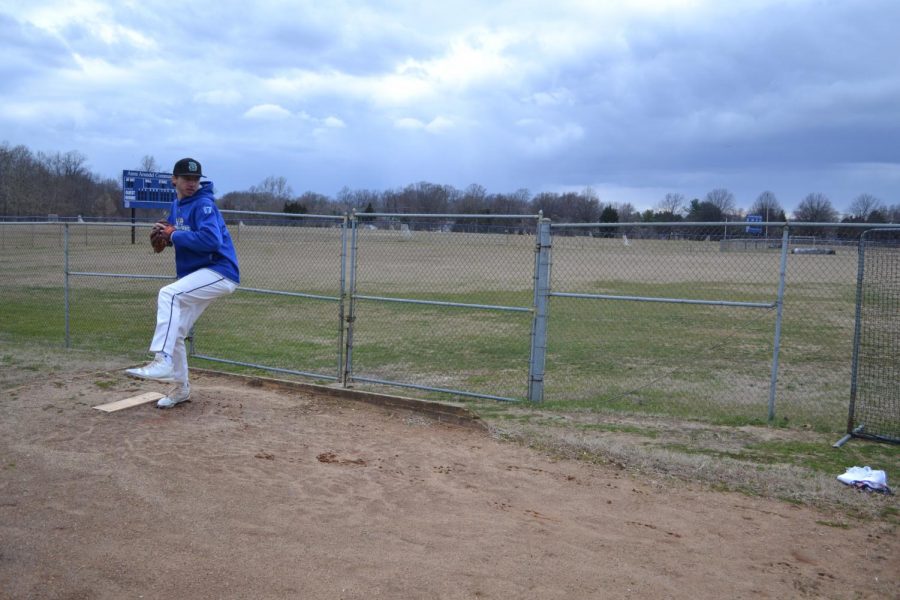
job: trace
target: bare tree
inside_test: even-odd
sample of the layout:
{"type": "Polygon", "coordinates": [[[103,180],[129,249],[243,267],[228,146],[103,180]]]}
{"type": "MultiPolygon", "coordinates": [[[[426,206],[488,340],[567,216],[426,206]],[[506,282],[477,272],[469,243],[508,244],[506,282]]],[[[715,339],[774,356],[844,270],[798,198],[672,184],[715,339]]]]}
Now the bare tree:
{"type": "Polygon", "coordinates": [[[542,212],[544,218],[549,218],[560,222],[562,213],[559,194],[554,192],[540,192],[530,201],[532,213],[542,212]]]}
{"type": "Polygon", "coordinates": [[[621,203],[614,203],[613,206],[617,209],[619,217],[619,222],[623,222],[623,223],[639,221],[640,219],[640,215],[633,205],[627,202],[623,202],[621,203]]]}
{"type": "Polygon", "coordinates": [[[332,203],[331,199],[323,194],[308,191],[300,195],[296,200],[302,207],[306,208],[306,212],[313,214],[329,214],[332,203]]]}
{"type": "Polygon", "coordinates": [[[49,212],[60,214],[87,214],[92,212],[92,198],[86,191],[92,181],[92,176],[86,165],[86,157],[78,151],[70,151],[65,153],[56,152],[48,154],[39,151],[37,158],[50,175],[45,185],[45,206],[49,212]]]}
{"type": "Polygon", "coordinates": [[[159,167],[155,158],[151,155],[145,155],[141,160],[140,166],[139,170],[144,171],[155,172],[159,172],[159,167]]]}
{"type": "Polygon", "coordinates": [[[484,187],[478,184],[470,184],[464,191],[457,200],[457,211],[462,214],[473,214],[482,213],[487,207],[487,192],[484,187]]]}
{"type": "Polygon", "coordinates": [[[858,218],[864,221],[868,219],[871,214],[876,211],[883,211],[882,203],[879,199],[872,195],[867,193],[863,193],[856,197],[849,206],[848,211],[852,217],[858,218]]]}
{"type": "Polygon", "coordinates": [[[663,213],[679,214],[685,211],[687,207],[685,196],[679,193],[669,192],[665,196],[657,205],[658,212],[663,213]]]}
{"type": "Polygon", "coordinates": [[[230,192],[218,200],[221,208],[257,211],[282,212],[287,204],[299,212],[305,212],[299,204],[293,202],[293,193],[291,188],[284,177],[269,176],[258,185],[250,187],[248,191],[238,192],[230,192]]]}
{"type": "Polygon", "coordinates": [[[838,216],[829,198],[823,193],[809,193],[798,205],[794,212],[794,216],[797,221],[806,222],[835,222],[838,216]]]}
{"type": "Polygon", "coordinates": [[[890,223],[900,223],[900,203],[896,203],[885,209],[885,215],[890,223]]]}
{"type": "MultiPolygon", "coordinates": [[[[599,197],[591,187],[586,187],[581,194],[576,196],[574,205],[569,216],[572,222],[580,222],[585,223],[596,222],[600,217],[602,206],[599,197]]],[[[619,214],[616,214],[617,219],[619,214]]]]}
{"type": "Polygon", "coordinates": [[[770,191],[763,191],[757,198],[751,206],[747,214],[762,216],[765,221],[776,220],[784,220],[784,212],[774,193],[770,191]]]}
{"type": "MultiPolygon", "coordinates": [[[[592,190],[589,188],[582,193],[574,192],[565,192],[558,196],[554,205],[554,211],[549,218],[562,222],[579,222],[584,223],[597,222],[602,208],[598,199],[592,190]]],[[[545,209],[544,217],[548,216],[545,209]]]]}
{"type": "Polygon", "coordinates": [[[704,199],[705,202],[709,202],[720,210],[723,216],[727,216],[736,213],[736,205],[734,196],[731,192],[724,188],[716,188],[707,193],[704,199]]]}
{"type": "Polygon", "coordinates": [[[48,175],[45,169],[37,162],[29,149],[22,145],[11,147],[4,142],[0,147],[0,215],[14,215],[27,214],[35,209],[44,196],[40,189],[43,185],[43,181],[48,175]]]}
{"type": "Polygon", "coordinates": [[[526,188],[520,188],[511,194],[511,195],[515,200],[518,203],[522,205],[526,205],[530,202],[531,196],[530,191],[526,188]]]}
{"type": "Polygon", "coordinates": [[[363,189],[359,190],[354,190],[352,194],[352,204],[358,210],[367,210],[370,212],[378,212],[381,208],[381,198],[379,193],[373,190],[363,189]]]}
{"type": "Polygon", "coordinates": [[[455,196],[455,190],[452,186],[440,185],[423,181],[416,185],[418,206],[415,210],[419,212],[433,214],[440,214],[447,213],[451,201],[455,196]]]}
{"type": "Polygon", "coordinates": [[[277,200],[282,201],[289,200],[293,194],[292,188],[287,182],[286,178],[282,176],[273,176],[266,177],[258,186],[251,186],[249,190],[251,193],[267,195],[272,197],[277,200]]]}
{"type": "Polygon", "coordinates": [[[405,213],[414,213],[418,212],[418,189],[413,185],[411,184],[406,186],[403,190],[398,193],[397,198],[397,203],[396,212],[405,213]]]}
{"type": "Polygon", "coordinates": [[[11,147],[5,143],[0,143],[0,215],[45,215],[49,214],[74,215],[78,214],[104,216],[124,214],[120,201],[121,193],[116,180],[106,180],[91,173],[87,167],[85,156],[77,151],[33,154],[24,146],[11,147]]]}
{"type": "Polygon", "coordinates": [[[60,177],[67,177],[90,176],[86,166],[86,162],[87,158],[79,152],[75,151],[70,151],[65,153],[56,152],[51,154],[46,154],[42,152],[38,152],[38,159],[48,170],[53,175],[60,177]]]}
{"type": "MultiPolygon", "coordinates": [[[[326,196],[311,191],[307,191],[295,199],[286,201],[283,206],[282,211],[286,213],[299,214],[339,214],[338,205],[326,196]]],[[[220,204],[227,201],[237,193],[233,192],[225,195],[220,201],[220,204]]],[[[229,206],[226,208],[233,208],[229,206]]]]}
{"type": "Polygon", "coordinates": [[[530,193],[523,188],[511,193],[492,195],[490,204],[492,213],[509,215],[518,214],[526,214],[529,210],[530,193]]]}

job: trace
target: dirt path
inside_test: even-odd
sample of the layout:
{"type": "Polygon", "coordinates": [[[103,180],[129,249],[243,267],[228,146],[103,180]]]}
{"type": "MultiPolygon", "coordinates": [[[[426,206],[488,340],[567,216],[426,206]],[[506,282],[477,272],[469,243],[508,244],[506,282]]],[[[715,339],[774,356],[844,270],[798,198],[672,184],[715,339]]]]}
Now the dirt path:
{"type": "Polygon", "coordinates": [[[439,424],[420,415],[297,392],[255,388],[210,375],[195,376],[193,401],[166,412],[146,405],[107,415],[90,406],[163,387],[130,380],[115,373],[71,375],[20,387],[0,397],[0,598],[261,598],[347,599],[398,598],[900,598],[900,560],[897,537],[884,523],[860,523],[836,528],[827,515],[792,505],[678,484],[641,481],[613,468],[570,461],[556,462],[528,449],[495,440],[484,432],[439,424]]]}

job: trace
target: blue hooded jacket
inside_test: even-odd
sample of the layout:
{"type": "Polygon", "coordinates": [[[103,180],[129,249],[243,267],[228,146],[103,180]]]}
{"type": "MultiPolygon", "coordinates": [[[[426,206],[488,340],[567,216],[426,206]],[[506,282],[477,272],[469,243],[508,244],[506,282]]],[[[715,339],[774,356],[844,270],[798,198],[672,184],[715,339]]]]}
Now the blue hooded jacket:
{"type": "Polygon", "coordinates": [[[216,205],[211,181],[203,181],[198,191],[191,196],[174,201],[168,221],[176,227],[171,237],[175,252],[176,273],[179,279],[202,268],[208,268],[222,275],[237,284],[241,282],[235,249],[230,234],[216,205]]]}

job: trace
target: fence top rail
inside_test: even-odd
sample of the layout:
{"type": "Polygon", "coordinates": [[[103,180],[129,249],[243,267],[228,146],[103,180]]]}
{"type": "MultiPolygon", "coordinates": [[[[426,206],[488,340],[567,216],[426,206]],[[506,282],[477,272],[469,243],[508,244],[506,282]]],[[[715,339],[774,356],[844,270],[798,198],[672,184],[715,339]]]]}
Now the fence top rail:
{"type": "Polygon", "coordinates": [[[864,232],[861,237],[861,240],[866,240],[869,236],[870,233],[881,232],[887,232],[891,233],[896,232],[900,232],[900,227],[897,227],[897,224],[893,224],[893,227],[885,228],[871,229],[864,232]]]}
{"type": "Polygon", "coordinates": [[[336,215],[324,215],[304,213],[265,212],[240,210],[223,209],[219,211],[223,214],[233,214],[259,216],[267,216],[283,218],[304,219],[302,218],[329,220],[337,220],[342,221],[346,219],[346,214],[336,215]]]}
{"type": "Polygon", "coordinates": [[[691,227],[689,228],[736,226],[801,228],[822,227],[863,229],[887,229],[899,227],[897,223],[849,223],[833,222],[761,221],[748,221],[737,220],[733,221],[699,222],[686,221],[660,222],[574,223],[551,223],[551,228],[557,229],[562,228],[607,228],[630,227],[654,228],[661,227],[691,227]]]}
{"type": "Polygon", "coordinates": [[[68,224],[67,222],[57,221],[43,220],[45,221],[0,221],[0,225],[5,226],[17,226],[50,225],[61,225],[68,224]]]}
{"type": "MultiPolygon", "coordinates": [[[[771,221],[736,221],[697,222],[683,221],[659,222],[619,222],[551,223],[552,229],[579,228],[604,228],[611,229],[623,227],[642,228],[677,227],[697,228],[704,227],[746,226],[757,227],[786,227],[790,229],[817,228],[892,230],[898,228],[899,223],[866,223],[771,221]]],[[[542,214],[525,214],[511,215],[489,214],[387,213],[354,213],[356,218],[432,218],[455,219],[543,219],[542,214]]],[[[8,221],[0,220],[0,226],[69,225],[115,227],[127,227],[151,225],[156,222],[152,220],[98,221],[93,220],[77,221],[62,218],[58,220],[24,221],[8,221]]],[[[263,212],[222,209],[222,214],[276,217],[292,219],[313,219],[343,221],[348,218],[348,214],[336,215],[304,214],[276,212],[263,212]]]]}
{"type": "Polygon", "coordinates": [[[383,218],[428,218],[461,219],[516,219],[520,220],[527,219],[539,220],[543,217],[539,214],[519,214],[515,215],[491,214],[456,214],[448,213],[446,214],[438,213],[361,213],[355,212],[356,219],[363,218],[367,219],[372,217],[383,218]]]}
{"type": "MultiPolygon", "coordinates": [[[[13,225],[17,226],[30,225],[52,225],[70,227],[68,226],[91,227],[101,227],[105,228],[112,227],[129,228],[138,227],[143,228],[155,226],[156,221],[115,222],[62,222],[48,221],[46,222],[10,223],[0,222],[0,226],[6,226],[13,225]]],[[[260,213],[252,213],[255,214],[262,214],[260,213]]]]}
{"type": "Polygon", "coordinates": [[[136,221],[134,222],[65,222],[55,223],[51,222],[46,224],[53,224],[65,226],[67,228],[71,226],[98,227],[125,227],[129,228],[134,227],[152,227],[156,221],[136,221]]]}
{"type": "Polygon", "coordinates": [[[583,223],[551,223],[551,228],[555,229],[564,228],[600,228],[635,227],[648,227],[652,228],[661,227],[674,227],[678,226],[687,227],[704,227],[742,225],[746,224],[753,226],[786,226],[785,222],[752,222],[738,221],[704,222],[677,221],[673,222],[623,222],[609,223],[605,222],[583,223]]]}

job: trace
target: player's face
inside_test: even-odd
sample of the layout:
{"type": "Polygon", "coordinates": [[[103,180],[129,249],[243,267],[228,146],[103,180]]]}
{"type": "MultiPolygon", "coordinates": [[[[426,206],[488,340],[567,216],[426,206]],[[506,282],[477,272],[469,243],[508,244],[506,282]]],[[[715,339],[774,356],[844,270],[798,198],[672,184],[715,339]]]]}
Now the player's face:
{"type": "Polygon", "coordinates": [[[200,188],[200,177],[193,175],[181,175],[177,176],[173,176],[173,184],[176,190],[176,194],[179,199],[192,196],[200,188]]]}

